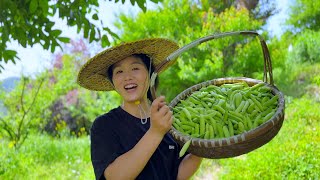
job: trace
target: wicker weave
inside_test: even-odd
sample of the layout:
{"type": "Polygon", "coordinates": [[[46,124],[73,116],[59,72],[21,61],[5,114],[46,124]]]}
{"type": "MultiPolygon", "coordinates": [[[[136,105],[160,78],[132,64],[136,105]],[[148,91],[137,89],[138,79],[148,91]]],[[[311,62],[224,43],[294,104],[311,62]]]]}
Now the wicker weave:
{"type": "Polygon", "coordinates": [[[180,101],[186,99],[193,92],[212,84],[218,86],[228,83],[246,82],[250,86],[260,83],[265,83],[265,85],[270,87],[272,94],[279,96],[277,111],[271,118],[259,126],[246,132],[228,138],[212,139],[206,139],[194,138],[188,135],[183,134],[173,127],[171,129],[169,133],[173,135],[174,139],[182,146],[186,142],[191,139],[191,143],[188,149],[188,152],[201,157],[214,159],[235,157],[252,151],[269,142],[273,138],[275,137],[281,128],[284,118],[285,102],[283,94],[278,89],[273,82],[272,66],[269,51],[263,38],[258,33],[251,31],[241,31],[237,32],[231,32],[213,35],[201,38],[181,48],[168,56],[166,62],[161,64],[156,68],[156,72],[152,75],[151,90],[153,98],[156,98],[156,92],[153,83],[154,80],[157,75],[157,71],[161,71],[162,67],[166,67],[165,63],[169,63],[171,59],[175,59],[182,53],[193,47],[207,41],[233,35],[239,35],[258,36],[262,47],[264,58],[264,74],[263,81],[244,77],[224,78],[215,79],[200,83],[188,88],[175,97],[169,104],[171,108],[175,107],[180,101]]]}

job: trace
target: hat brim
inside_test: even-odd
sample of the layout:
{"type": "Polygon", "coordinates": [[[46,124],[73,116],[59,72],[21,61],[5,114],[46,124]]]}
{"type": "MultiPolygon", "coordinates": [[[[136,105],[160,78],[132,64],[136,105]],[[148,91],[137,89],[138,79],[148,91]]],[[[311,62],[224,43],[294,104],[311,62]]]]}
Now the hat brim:
{"type": "MultiPolygon", "coordinates": [[[[126,58],[133,54],[145,54],[149,56],[152,60],[153,65],[156,67],[164,61],[168,56],[179,48],[178,44],[174,42],[167,39],[159,38],[152,38],[148,39],[145,39],[132,42],[124,43],[120,45],[105,50],[88,60],[88,62],[83,65],[79,72],[77,81],[79,85],[87,89],[97,91],[107,91],[114,90],[112,84],[109,80],[107,76],[107,71],[109,67],[113,64],[126,58]]],[[[161,68],[162,72],[165,68],[161,68]]]]}

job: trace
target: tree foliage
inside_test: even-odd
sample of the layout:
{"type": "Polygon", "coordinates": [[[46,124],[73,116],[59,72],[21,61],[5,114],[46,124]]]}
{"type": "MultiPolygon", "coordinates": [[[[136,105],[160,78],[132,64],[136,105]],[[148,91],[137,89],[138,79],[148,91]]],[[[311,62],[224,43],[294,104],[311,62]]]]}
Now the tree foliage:
{"type": "MultiPolygon", "coordinates": [[[[98,41],[105,47],[110,44],[109,37],[118,38],[117,34],[111,31],[108,27],[103,25],[101,19],[98,15],[98,8],[100,5],[98,0],[59,0],[55,1],[43,0],[0,0],[0,62],[3,61],[6,63],[10,61],[14,62],[18,58],[16,50],[7,49],[7,43],[15,40],[25,48],[39,43],[44,49],[49,50],[53,53],[57,47],[62,48],[60,44],[69,42],[70,38],[61,36],[62,30],[54,27],[55,23],[54,16],[66,21],[68,26],[75,27],[77,28],[77,33],[83,32],[84,37],[89,39],[89,42],[98,41]]],[[[129,0],[133,6],[136,2],[143,11],[146,11],[146,0],[129,0]]],[[[153,2],[157,2],[160,0],[150,0],[153,2]]],[[[0,72],[3,67],[0,65],[0,72]]],[[[123,4],[125,0],[120,0],[123,4]]],[[[116,4],[119,0],[115,0],[116,4]]]]}
{"type": "Polygon", "coordinates": [[[320,16],[320,2],[318,1],[300,0],[296,0],[296,1],[293,6],[291,6],[290,18],[289,19],[287,23],[295,28],[296,31],[300,32],[304,30],[304,29],[308,29],[318,31],[320,30],[320,20],[319,22],[320,16]]]}
{"type": "Polygon", "coordinates": [[[315,63],[320,62],[320,53],[319,49],[320,45],[320,31],[305,30],[297,36],[295,41],[292,47],[290,57],[292,62],[297,64],[298,63],[302,63],[306,62],[311,63],[315,63]]]}

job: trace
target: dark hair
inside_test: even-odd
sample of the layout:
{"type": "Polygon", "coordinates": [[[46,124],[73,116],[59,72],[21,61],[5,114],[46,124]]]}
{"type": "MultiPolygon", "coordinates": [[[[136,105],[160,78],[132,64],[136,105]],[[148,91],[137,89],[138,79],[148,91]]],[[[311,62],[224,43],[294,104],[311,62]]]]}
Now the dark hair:
{"type": "MultiPolygon", "coordinates": [[[[145,65],[150,75],[151,76],[155,69],[154,65],[152,63],[151,66],[151,71],[149,70],[150,66],[150,57],[148,55],[144,54],[133,54],[130,56],[141,59],[142,61],[145,65]]],[[[112,79],[113,75],[113,69],[114,65],[112,65],[108,68],[107,73],[107,75],[111,83],[113,83],[112,79]]],[[[150,86],[147,93],[147,98],[151,101],[152,101],[152,97],[150,89],[150,86]]],[[[157,88],[159,83],[158,78],[158,76],[155,81],[155,88],[157,88]]]]}

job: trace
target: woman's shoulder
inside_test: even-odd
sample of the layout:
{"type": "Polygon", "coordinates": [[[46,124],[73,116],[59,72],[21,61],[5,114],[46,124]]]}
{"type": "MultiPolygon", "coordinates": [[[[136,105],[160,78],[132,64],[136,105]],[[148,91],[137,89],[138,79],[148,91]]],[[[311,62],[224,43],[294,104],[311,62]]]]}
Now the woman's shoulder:
{"type": "Polygon", "coordinates": [[[114,119],[116,118],[118,113],[119,113],[119,108],[121,107],[116,107],[118,108],[115,108],[104,114],[97,116],[93,123],[93,126],[96,127],[102,127],[107,125],[111,125],[109,124],[114,123],[114,119]]]}

